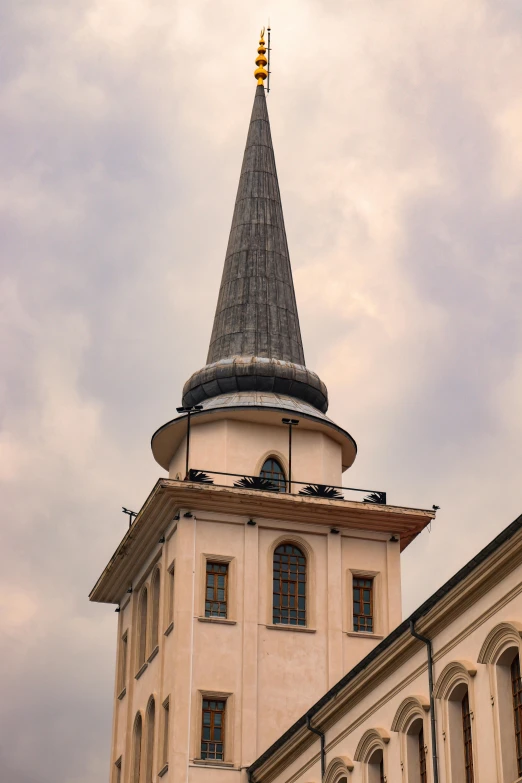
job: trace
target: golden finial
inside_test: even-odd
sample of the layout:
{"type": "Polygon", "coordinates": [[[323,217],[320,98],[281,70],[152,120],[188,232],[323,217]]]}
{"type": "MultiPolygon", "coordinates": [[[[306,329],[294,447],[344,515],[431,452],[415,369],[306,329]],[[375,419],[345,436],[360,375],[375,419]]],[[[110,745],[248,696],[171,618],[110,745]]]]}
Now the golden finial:
{"type": "Polygon", "coordinates": [[[265,67],[267,64],[266,50],[264,38],[265,28],[263,28],[260,33],[260,37],[257,57],[255,61],[256,65],[258,66],[254,73],[258,85],[263,85],[264,81],[268,76],[268,72],[265,67]]]}

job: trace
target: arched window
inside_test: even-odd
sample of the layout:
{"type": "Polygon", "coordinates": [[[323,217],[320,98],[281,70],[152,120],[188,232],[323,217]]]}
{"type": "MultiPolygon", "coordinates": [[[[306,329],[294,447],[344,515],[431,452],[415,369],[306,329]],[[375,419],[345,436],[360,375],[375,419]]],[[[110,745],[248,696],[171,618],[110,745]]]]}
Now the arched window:
{"type": "Polygon", "coordinates": [[[518,776],[522,775],[522,685],[520,665],[520,656],[518,653],[514,658],[511,664],[511,679],[513,700],[514,720],[515,738],[517,765],[517,772],[518,776]]]}
{"type": "Polygon", "coordinates": [[[157,647],[159,636],[159,614],[160,592],[160,570],[158,567],[154,573],[151,585],[151,600],[152,604],[151,611],[151,652],[157,647]]]}
{"type": "Polygon", "coordinates": [[[138,617],[138,646],[138,668],[141,668],[145,662],[147,649],[147,614],[148,592],[146,587],[143,588],[139,598],[138,617]]]}
{"type": "Polygon", "coordinates": [[[151,698],[147,710],[147,731],[146,735],[147,739],[146,748],[146,756],[145,760],[146,766],[145,783],[153,783],[153,756],[154,746],[155,724],[155,703],[154,698],[151,698]]]}
{"type": "Polygon", "coordinates": [[[424,731],[423,718],[419,716],[412,721],[406,730],[405,741],[405,748],[407,779],[408,783],[427,783],[428,779],[427,774],[427,754],[424,731]]]}
{"type": "Polygon", "coordinates": [[[522,685],[520,681],[520,654],[522,634],[522,624],[516,621],[501,622],[489,631],[478,656],[478,662],[488,665],[490,669],[494,707],[494,718],[497,728],[495,739],[500,760],[502,780],[516,780],[522,773],[522,739],[521,735],[522,707],[522,685]]]}
{"type": "Polygon", "coordinates": [[[276,459],[271,457],[266,460],[263,465],[260,472],[260,477],[264,478],[272,482],[276,486],[278,487],[278,491],[282,492],[286,492],[286,482],[283,470],[280,464],[276,459]]]}
{"type": "Polygon", "coordinates": [[[373,728],[364,732],[357,746],[354,759],[363,763],[363,779],[364,783],[385,783],[386,779],[385,772],[385,748],[390,740],[390,736],[387,731],[381,728],[373,728]]]}
{"type": "Polygon", "coordinates": [[[133,735],[133,745],[132,764],[131,779],[132,783],[140,783],[141,779],[141,766],[142,744],[142,718],[140,713],[138,713],[135,719],[133,735]]]}
{"type": "Polygon", "coordinates": [[[477,672],[474,664],[465,660],[450,661],[444,668],[435,683],[434,693],[437,699],[441,701],[442,722],[445,735],[445,750],[451,773],[451,780],[461,783],[474,783],[472,707],[473,695],[470,691],[472,680],[477,672]]]}
{"type": "Polygon", "coordinates": [[[273,624],[281,624],[306,626],[306,558],[303,552],[298,547],[291,543],[283,543],[275,549],[273,560],[273,624]]]}

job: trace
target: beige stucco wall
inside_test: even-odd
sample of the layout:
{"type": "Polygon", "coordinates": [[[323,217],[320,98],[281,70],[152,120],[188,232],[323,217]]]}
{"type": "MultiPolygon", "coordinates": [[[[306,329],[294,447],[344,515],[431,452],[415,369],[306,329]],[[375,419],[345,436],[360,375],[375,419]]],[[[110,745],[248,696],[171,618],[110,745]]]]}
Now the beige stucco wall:
{"type": "MultiPolygon", "coordinates": [[[[471,591],[475,579],[476,593],[473,598],[460,604],[457,590],[453,602],[448,602],[448,617],[439,621],[439,631],[431,635],[435,657],[434,674],[436,701],[436,721],[440,783],[465,783],[462,761],[462,724],[460,701],[451,702],[453,684],[468,688],[471,709],[475,783],[513,783],[518,780],[514,760],[515,740],[509,662],[519,649],[522,632],[522,568],[518,556],[511,564],[511,569],[503,568],[504,576],[483,592],[481,584],[487,565],[471,579],[471,591]],[[491,660],[481,661],[481,650],[489,634],[493,637],[491,660]]],[[[419,783],[413,771],[408,769],[405,732],[393,731],[393,724],[400,707],[413,697],[426,706],[416,711],[422,717],[428,753],[428,780],[433,781],[431,754],[429,696],[426,648],[418,643],[399,665],[390,664],[388,675],[381,681],[375,676],[365,696],[354,701],[326,732],[327,783],[340,782],[353,762],[353,770],[348,776],[348,783],[370,783],[371,770],[364,761],[356,759],[357,748],[367,732],[381,734],[387,783],[419,783]]],[[[294,761],[274,776],[255,780],[272,780],[278,783],[321,783],[319,742],[316,737],[310,746],[300,751],[294,761]]],[[[491,562],[489,579],[497,579],[494,568],[500,568],[491,562]]],[[[383,664],[391,654],[383,653],[383,664]]]]}
{"type": "Polygon", "coordinates": [[[238,782],[238,774],[279,736],[385,634],[400,621],[399,544],[390,543],[388,534],[369,531],[343,530],[336,535],[328,527],[258,519],[256,526],[247,525],[248,517],[204,512],[191,508],[192,517],[184,517],[184,508],[166,531],[166,540],[136,575],[131,594],[122,595],[118,626],[118,640],[127,629],[130,638],[125,694],[120,700],[116,691],[112,764],[122,755],[122,781],[129,783],[132,727],[138,709],[144,713],[151,694],[156,698],[155,776],[160,769],[161,703],[170,696],[169,768],[163,780],[238,782]],[[308,554],[307,629],[271,627],[272,552],[281,540],[292,540],[308,554]],[[227,755],[230,767],[197,764],[202,690],[228,694],[229,728],[227,755]],[[158,563],[161,569],[161,593],[159,650],[137,680],[136,630],[139,595],[158,563]],[[377,635],[367,637],[350,634],[350,581],[353,569],[375,574],[378,585],[377,635]],[[203,621],[205,557],[223,557],[230,560],[229,622],[203,621]],[[168,582],[168,567],[175,562],[174,628],[167,636],[166,593],[168,582]]]}
{"type": "MultiPolygon", "coordinates": [[[[224,419],[217,421],[202,421],[192,425],[190,443],[190,468],[242,475],[258,475],[262,465],[267,457],[274,456],[278,458],[287,476],[288,474],[288,431],[286,427],[254,422],[224,419]]],[[[307,424],[303,419],[293,432],[292,463],[292,480],[300,482],[342,485],[341,457],[341,445],[323,432],[306,428],[307,424]]],[[[170,463],[169,474],[171,478],[183,478],[185,474],[186,454],[186,439],[184,437],[170,463]]],[[[216,483],[231,485],[237,478],[222,475],[216,483]]]]}

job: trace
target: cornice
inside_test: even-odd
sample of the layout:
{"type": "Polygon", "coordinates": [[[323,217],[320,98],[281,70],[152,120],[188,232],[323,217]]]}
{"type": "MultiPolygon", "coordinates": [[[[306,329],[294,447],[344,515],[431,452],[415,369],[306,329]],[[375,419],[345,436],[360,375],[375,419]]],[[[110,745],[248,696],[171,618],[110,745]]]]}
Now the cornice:
{"type": "Polygon", "coordinates": [[[172,522],[177,511],[184,508],[206,512],[233,514],[241,516],[280,520],[286,522],[312,524],[318,527],[336,526],[342,529],[366,529],[400,535],[402,549],[425,528],[436,514],[432,511],[420,509],[309,497],[290,494],[271,493],[168,479],[159,479],[155,486],[91,592],[89,600],[116,604],[128,586],[131,578],[158,546],[158,540],[172,522]]]}

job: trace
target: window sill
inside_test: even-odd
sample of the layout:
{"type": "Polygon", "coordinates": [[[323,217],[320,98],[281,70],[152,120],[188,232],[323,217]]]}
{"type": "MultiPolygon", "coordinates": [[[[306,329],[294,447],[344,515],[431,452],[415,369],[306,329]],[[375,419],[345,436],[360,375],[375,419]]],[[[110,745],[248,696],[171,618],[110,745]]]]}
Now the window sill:
{"type": "Polygon", "coordinates": [[[213,760],[193,759],[193,765],[200,766],[204,766],[218,769],[221,768],[234,768],[234,763],[230,762],[219,761],[213,760]]]}
{"type": "Polygon", "coordinates": [[[357,632],[345,632],[347,636],[355,638],[363,638],[377,640],[381,640],[385,637],[379,634],[366,632],[357,632]]]}
{"type": "Polygon", "coordinates": [[[135,676],[135,679],[138,680],[142,675],[148,666],[148,664],[149,663],[145,662],[138,671],[135,676]]]}
{"type": "Polygon", "coordinates": [[[265,628],[272,630],[288,631],[292,632],[311,633],[316,633],[316,629],[311,628],[304,626],[293,625],[279,624],[266,624],[265,628]]]}
{"type": "Polygon", "coordinates": [[[210,617],[198,616],[197,618],[199,622],[215,623],[229,625],[235,625],[238,623],[234,620],[226,618],[210,617]]]}
{"type": "Polygon", "coordinates": [[[117,699],[121,701],[125,696],[126,694],[126,687],[123,687],[123,688],[117,697],[117,699]]]}
{"type": "Polygon", "coordinates": [[[164,636],[168,636],[170,634],[174,627],[174,622],[171,622],[167,628],[164,633],[164,636]]]}
{"type": "Polygon", "coordinates": [[[159,645],[156,645],[155,647],[150,654],[147,660],[148,664],[149,663],[155,658],[159,651],[159,645]]]}
{"type": "Polygon", "coordinates": [[[163,767],[159,770],[158,775],[158,777],[163,777],[166,773],[168,770],[168,763],[165,763],[163,767]]]}

